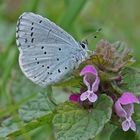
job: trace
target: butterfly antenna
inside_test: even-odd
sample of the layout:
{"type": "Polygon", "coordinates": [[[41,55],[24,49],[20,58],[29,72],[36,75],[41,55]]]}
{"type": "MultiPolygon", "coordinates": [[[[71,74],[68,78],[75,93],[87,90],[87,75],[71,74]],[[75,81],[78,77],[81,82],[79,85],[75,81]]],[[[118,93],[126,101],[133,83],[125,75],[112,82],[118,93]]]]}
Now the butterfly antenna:
{"type": "Polygon", "coordinates": [[[101,28],[98,29],[94,32],[86,36],[83,40],[86,40],[87,41],[92,38],[97,38],[97,37],[101,31],[103,29],[101,28]]]}

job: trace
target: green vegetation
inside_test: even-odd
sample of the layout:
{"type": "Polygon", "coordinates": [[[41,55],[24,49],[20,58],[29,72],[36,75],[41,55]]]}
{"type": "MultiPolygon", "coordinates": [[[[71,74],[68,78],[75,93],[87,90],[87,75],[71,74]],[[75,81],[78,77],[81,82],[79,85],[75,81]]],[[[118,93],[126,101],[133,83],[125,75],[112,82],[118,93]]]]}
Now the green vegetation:
{"type": "MultiPolygon", "coordinates": [[[[125,41],[129,47],[133,49],[134,56],[137,62],[136,67],[140,68],[140,54],[139,56],[140,50],[139,46],[140,44],[139,36],[140,38],[140,17],[139,10],[140,0],[127,1],[129,0],[58,0],[5,0],[1,0],[0,3],[0,121],[4,127],[10,125],[11,121],[15,123],[11,127],[11,129],[16,131],[15,134],[18,135],[23,133],[24,135],[11,139],[14,140],[24,139],[25,140],[52,140],[54,139],[51,126],[47,123],[49,117],[52,117],[51,111],[53,110],[53,106],[50,102],[50,109],[46,110],[43,107],[46,104],[40,105],[39,115],[41,115],[46,111],[48,111],[49,116],[43,116],[46,120],[46,125],[44,121],[38,120],[38,122],[30,122],[30,126],[33,130],[29,133],[24,133],[31,130],[27,125],[23,124],[18,115],[18,111],[19,107],[23,107],[19,112],[24,119],[24,112],[27,116],[27,112],[25,111],[23,105],[32,99],[36,99],[37,93],[41,92],[43,89],[36,85],[31,82],[24,76],[19,67],[18,60],[18,49],[16,45],[16,36],[15,38],[16,23],[18,18],[23,12],[28,11],[34,12],[46,17],[50,19],[63,28],[78,40],[81,40],[88,35],[95,32],[97,29],[102,28],[102,31],[98,35],[97,39],[91,37],[89,44],[89,48],[94,51],[95,45],[101,38],[105,38],[111,42],[114,42],[118,40],[125,41]],[[9,117],[13,117],[8,120],[4,122],[2,121],[9,117]],[[42,126],[36,129],[35,129],[39,124],[42,126]],[[21,130],[17,129],[22,126],[21,130]],[[42,111],[40,114],[40,110],[42,111]]],[[[55,95],[57,102],[63,102],[67,97],[67,95],[59,95],[60,90],[56,90],[55,95]]],[[[0,135],[7,135],[9,132],[9,130],[3,130],[3,134],[0,133],[0,135]]],[[[59,121],[56,116],[54,122],[59,121]]],[[[30,118],[25,116],[25,120],[30,118]]],[[[34,117],[38,118],[37,113],[34,117]]],[[[96,139],[99,140],[100,136],[96,139]]],[[[57,115],[62,115],[61,113],[57,115]]]]}

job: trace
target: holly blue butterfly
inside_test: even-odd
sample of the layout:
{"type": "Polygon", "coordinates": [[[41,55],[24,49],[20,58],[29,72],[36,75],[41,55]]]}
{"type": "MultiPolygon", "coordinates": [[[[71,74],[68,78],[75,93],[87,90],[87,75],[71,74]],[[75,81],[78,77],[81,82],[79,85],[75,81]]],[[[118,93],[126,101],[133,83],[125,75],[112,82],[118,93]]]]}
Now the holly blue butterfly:
{"type": "Polygon", "coordinates": [[[61,80],[68,74],[72,73],[74,69],[78,68],[79,64],[85,60],[88,56],[88,52],[87,43],[86,41],[78,42],[70,35],[62,29],[48,19],[36,14],[30,12],[28,13],[24,12],[19,18],[18,23],[17,21],[16,35],[16,39],[17,45],[19,49],[20,54],[19,55],[19,64],[23,73],[27,76],[26,77],[35,83],[41,86],[46,87],[46,86],[54,84],[61,80]]]}

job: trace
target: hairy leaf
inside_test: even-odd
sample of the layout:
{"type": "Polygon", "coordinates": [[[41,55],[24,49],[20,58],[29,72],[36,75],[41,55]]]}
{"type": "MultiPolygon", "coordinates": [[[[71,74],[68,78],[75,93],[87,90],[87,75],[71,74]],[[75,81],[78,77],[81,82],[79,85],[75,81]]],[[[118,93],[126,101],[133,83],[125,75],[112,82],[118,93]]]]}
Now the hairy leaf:
{"type": "Polygon", "coordinates": [[[126,132],[125,133],[122,129],[118,128],[112,133],[112,134],[110,138],[110,140],[139,140],[136,135],[136,133],[130,130],[126,132]]]}
{"type": "Polygon", "coordinates": [[[57,113],[54,117],[53,122],[55,136],[57,140],[79,140],[77,139],[83,140],[87,140],[91,138],[93,138],[102,130],[104,126],[110,119],[112,111],[112,100],[108,97],[104,95],[102,95],[98,101],[94,109],[90,110],[86,110],[83,108],[78,104],[71,103],[66,102],[66,103],[60,105],[57,109],[57,113]]]}
{"type": "Polygon", "coordinates": [[[103,129],[101,133],[98,133],[100,134],[96,136],[95,139],[91,139],[94,140],[103,140],[101,139],[106,140],[110,140],[110,137],[112,133],[116,128],[116,126],[110,123],[107,123],[103,129]]]}
{"type": "Polygon", "coordinates": [[[52,104],[52,103],[48,98],[47,94],[43,93],[39,93],[37,97],[31,100],[26,104],[22,106],[19,110],[19,114],[21,118],[24,122],[28,122],[32,120],[36,119],[44,115],[52,113],[52,112],[54,108],[54,104],[52,104]]]}
{"type": "Polygon", "coordinates": [[[50,113],[48,114],[36,119],[37,120],[34,120],[28,123],[23,123],[19,121],[16,121],[10,118],[11,119],[6,120],[6,124],[5,122],[1,124],[0,131],[0,138],[11,137],[16,137],[20,135],[24,134],[34,129],[36,129],[36,128],[51,122],[53,115],[54,114],[50,113]]]}
{"type": "Polygon", "coordinates": [[[121,87],[124,91],[128,91],[132,92],[136,95],[140,95],[140,70],[139,70],[132,68],[129,67],[129,68],[124,69],[122,72],[123,78],[123,82],[121,87]]]}

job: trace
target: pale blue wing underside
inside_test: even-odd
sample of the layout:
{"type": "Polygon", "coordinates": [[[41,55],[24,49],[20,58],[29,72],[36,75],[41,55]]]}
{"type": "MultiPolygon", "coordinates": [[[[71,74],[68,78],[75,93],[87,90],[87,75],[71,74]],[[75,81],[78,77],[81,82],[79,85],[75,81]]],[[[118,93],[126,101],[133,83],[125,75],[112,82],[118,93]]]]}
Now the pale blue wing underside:
{"type": "Polygon", "coordinates": [[[62,79],[67,74],[72,72],[75,67],[77,67],[81,60],[81,48],[80,48],[78,43],[74,40],[72,36],[71,36],[62,29],[48,19],[42,17],[42,16],[31,13],[23,13],[20,17],[17,26],[16,36],[17,40],[17,44],[19,47],[20,54],[19,59],[19,63],[22,70],[25,75],[31,80],[35,83],[45,87],[46,86],[50,84],[53,84],[57,82],[62,79]]]}

